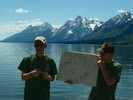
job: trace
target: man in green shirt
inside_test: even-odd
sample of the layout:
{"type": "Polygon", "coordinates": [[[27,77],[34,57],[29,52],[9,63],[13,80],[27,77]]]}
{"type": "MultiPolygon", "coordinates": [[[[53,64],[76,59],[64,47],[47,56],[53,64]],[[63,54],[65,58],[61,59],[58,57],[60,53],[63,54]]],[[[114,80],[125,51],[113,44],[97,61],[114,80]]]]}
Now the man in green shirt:
{"type": "Polygon", "coordinates": [[[57,75],[57,70],[56,65],[53,59],[51,58],[46,54],[45,54],[44,50],[47,46],[45,38],[41,36],[39,36],[35,38],[34,45],[36,52],[36,53],[27,57],[24,57],[19,66],[18,65],[18,69],[22,71],[21,79],[25,81],[24,99],[25,100],[50,100],[50,81],[54,81],[55,77],[56,73],[57,75]]]}
{"type": "Polygon", "coordinates": [[[121,66],[117,61],[113,60],[113,56],[115,49],[113,45],[109,43],[104,43],[100,49],[98,50],[100,54],[100,57],[99,57],[97,62],[99,69],[97,83],[96,87],[93,87],[92,89],[89,97],[88,100],[115,100],[115,93],[117,86],[118,81],[119,83],[121,72],[121,66]]]}

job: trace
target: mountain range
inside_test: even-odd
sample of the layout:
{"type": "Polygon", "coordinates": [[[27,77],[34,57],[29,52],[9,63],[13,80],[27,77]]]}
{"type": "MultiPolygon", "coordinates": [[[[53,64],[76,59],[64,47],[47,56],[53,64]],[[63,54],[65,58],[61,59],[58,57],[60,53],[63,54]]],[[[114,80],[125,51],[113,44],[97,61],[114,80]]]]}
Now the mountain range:
{"type": "Polygon", "coordinates": [[[3,40],[3,42],[33,42],[35,37],[40,35],[46,37],[47,41],[47,42],[66,43],[99,43],[110,42],[116,44],[132,44],[133,42],[133,14],[129,13],[131,12],[126,12],[121,14],[120,14],[113,17],[108,20],[109,21],[104,22],[97,19],[90,19],[88,20],[87,18],[79,16],[73,20],[69,20],[64,23],[65,24],[58,28],[51,27],[53,26],[47,22],[39,26],[29,26],[25,29],[24,30],[9,37],[3,40]]]}

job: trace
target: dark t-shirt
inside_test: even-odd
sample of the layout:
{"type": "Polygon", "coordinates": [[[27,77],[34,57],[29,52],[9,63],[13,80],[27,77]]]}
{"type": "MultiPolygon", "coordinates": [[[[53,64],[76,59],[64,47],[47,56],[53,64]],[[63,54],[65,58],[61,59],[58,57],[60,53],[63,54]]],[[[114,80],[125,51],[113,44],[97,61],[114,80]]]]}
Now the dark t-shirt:
{"type": "MultiPolygon", "coordinates": [[[[37,77],[33,77],[30,79],[25,81],[25,87],[24,96],[24,100],[50,100],[50,82],[47,80],[43,78],[43,74],[41,74],[37,77]]],[[[51,75],[55,75],[57,74],[57,70],[56,65],[53,59],[48,56],[49,55],[45,55],[42,57],[38,57],[38,56],[34,54],[35,55],[27,56],[29,57],[24,57],[20,64],[18,68],[20,70],[24,73],[29,73],[27,72],[33,71],[33,70],[38,68],[39,69],[43,72],[47,72],[51,75]]]]}
{"type": "Polygon", "coordinates": [[[105,69],[111,77],[117,80],[112,86],[108,86],[105,81],[102,74],[101,70],[99,69],[97,82],[97,86],[95,87],[93,87],[88,100],[115,100],[115,91],[117,86],[117,82],[119,82],[121,73],[121,66],[118,62],[114,61],[111,63],[105,63],[105,69]]]}

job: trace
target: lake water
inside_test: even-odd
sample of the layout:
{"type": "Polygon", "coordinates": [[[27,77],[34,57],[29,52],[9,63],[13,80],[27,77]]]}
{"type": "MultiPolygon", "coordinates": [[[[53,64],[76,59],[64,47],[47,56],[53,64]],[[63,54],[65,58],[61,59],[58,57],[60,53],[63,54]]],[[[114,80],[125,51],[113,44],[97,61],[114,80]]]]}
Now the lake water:
{"type": "MultiPolygon", "coordinates": [[[[34,48],[32,43],[0,43],[0,100],[23,100],[24,82],[25,81],[22,81],[20,77],[21,73],[17,68],[20,62],[24,56],[27,56],[34,53],[34,48]]],[[[133,100],[133,45],[131,46],[127,46],[117,45],[116,48],[116,52],[114,57],[118,62],[122,64],[122,72],[121,79],[118,85],[116,92],[116,100],[133,100]]],[[[51,83],[51,100],[87,100],[89,94],[91,89],[91,86],[87,85],[77,85],[79,84],[73,85],[65,84],[64,82],[58,81],[57,80],[51,83]]],[[[83,52],[90,53],[97,53],[96,50],[101,45],[85,44],[48,44],[46,51],[47,54],[54,58],[57,66],[58,67],[60,59],[61,51],[64,50],[70,50],[83,52]]]]}

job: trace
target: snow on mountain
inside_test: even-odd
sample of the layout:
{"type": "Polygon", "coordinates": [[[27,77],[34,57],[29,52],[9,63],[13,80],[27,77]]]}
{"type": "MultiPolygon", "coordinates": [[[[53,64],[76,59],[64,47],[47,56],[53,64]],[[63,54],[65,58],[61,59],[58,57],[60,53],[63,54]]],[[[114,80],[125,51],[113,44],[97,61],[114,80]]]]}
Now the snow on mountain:
{"type": "Polygon", "coordinates": [[[59,41],[59,40],[64,42],[65,41],[70,41],[77,40],[89,34],[95,29],[104,23],[102,22],[101,22],[98,20],[93,19],[89,20],[88,21],[85,17],[77,16],[78,17],[74,20],[69,20],[63,25],[58,29],[58,32],[57,30],[54,36],[51,40],[54,41],[59,41]]]}
{"type": "Polygon", "coordinates": [[[111,27],[109,26],[115,25],[116,26],[117,25],[118,26],[123,24],[131,20],[132,18],[133,20],[132,16],[133,16],[130,12],[126,12],[121,14],[120,14],[112,18],[107,21],[109,23],[106,23],[107,26],[105,27],[111,27]]]}
{"type": "MultiPolygon", "coordinates": [[[[105,40],[111,37],[120,36],[121,33],[117,32],[117,31],[122,29],[117,29],[129,22],[133,20],[133,16],[131,13],[127,12],[124,13],[120,14],[115,16],[111,18],[106,22],[105,23],[101,21],[98,19],[89,19],[89,20],[84,17],[78,16],[73,20],[67,20],[65,24],[58,28],[54,28],[48,23],[47,22],[39,26],[31,26],[31,25],[21,32],[14,35],[4,40],[4,41],[9,42],[33,42],[35,37],[39,35],[45,36],[46,37],[48,42],[67,42],[76,41],[81,39],[81,41],[88,40],[96,40],[105,39],[105,40]]],[[[124,34],[126,33],[121,32],[124,34]]]]}
{"type": "Polygon", "coordinates": [[[45,36],[48,38],[50,38],[53,34],[52,29],[53,31],[53,28],[50,24],[46,22],[46,23],[43,24],[39,26],[34,26],[34,27],[31,25],[21,32],[14,35],[5,39],[4,41],[11,42],[33,42],[35,37],[40,35],[45,36]]]}
{"type": "Polygon", "coordinates": [[[132,17],[133,15],[131,13],[127,12],[120,14],[115,16],[111,18],[106,22],[91,33],[92,34],[87,35],[81,39],[81,41],[84,40],[93,42],[98,43],[100,43],[100,41],[102,42],[111,41],[115,41],[116,38],[116,41],[118,37],[119,38],[133,34],[132,33],[132,28],[130,27],[133,27],[132,24],[133,17],[132,17]],[[130,25],[129,27],[127,26],[130,25]]]}
{"type": "Polygon", "coordinates": [[[96,31],[95,29],[93,33],[95,33],[95,36],[94,34],[90,34],[92,35],[88,37],[91,38],[97,37],[102,34],[106,34],[107,32],[111,31],[116,28],[126,23],[132,19],[133,19],[132,16],[132,14],[128,12],[126,12],[115,16],[111,18],[106,22],[99,27],[98,28],[96,31]]]}
{"type": "Polygon", "coordinates": [[[73,34],[73,33],[70,29],[67,33],[69,36],[69,34],[73,34]]]}
{"type": "Polygon", "coordinates": [[[54,29],[50,24],[46,22],[46,23],[41,24],[43,25],[35,26],[31,26],[33,25],[28,26],[25,30],[22,31],[29,32],[31,31],[35,33],[36,31],[36,33],[41,32],[48,30],[53,30],[54,29]]]}
{"type": "Polygon", "coordinates": [[[94,30],[102,25],[104,22],[103,22],[96,18],[92,19],[90,19],[88,20],[92,23],[90,23],[90,27],[94,30]]]}
{"type": "Polygon", "coordinates": [[[40,26],[41,31],[45,31],[49,29],[53,30],[54,28],[50,25],[52,24],[50,24],[47,22],[43,24],[40,26]]]}
{"type": "Polygon", "coordinates": [[[77,40],[89,34],[101,25],[103,24],[103,22],[98,20],[99,19],[91,19],[89,20],[84,17],[78,16],[77,17],[75,20],[68,20],[65,24],[58,28],[54,28],[48,23],[47,22],[39,26],[34,26],[34,27],[31,25],[21,32],[14,35],[4,40],[7,41],[11,41],[18,42],[16,41],[20,42],[24,41],[25,42],[29,42],[33,41],[34,38],[39,35],[45,36],[49,42],[59,42],[72,41],[77,40]]]}

